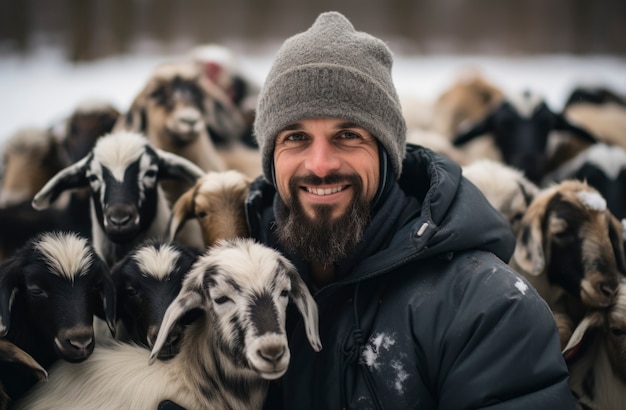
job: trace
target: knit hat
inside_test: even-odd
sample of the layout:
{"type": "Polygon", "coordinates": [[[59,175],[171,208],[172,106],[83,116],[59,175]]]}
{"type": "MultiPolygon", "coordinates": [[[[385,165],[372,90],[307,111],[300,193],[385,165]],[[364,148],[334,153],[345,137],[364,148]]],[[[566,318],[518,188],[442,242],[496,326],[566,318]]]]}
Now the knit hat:
{"type": "Polygon", "coordinates": [[[279,50],[259,96],[254,126],[254,132],[261,150],[264,177],[269,181],[273,181],[272,175],[273,153],[277,134],[288,125],[309,118],[335,117],[351,121],[366,129],[381,142],[388,154],[397,177],[401,175],[402,162],[405,155],[406,125],[391,75],[393,59],[391,52],[383,41],[366,33],[356,31],[350,21],[338,12],[327,12],[321,14],[309,29],[286,40],[279,50]]]}

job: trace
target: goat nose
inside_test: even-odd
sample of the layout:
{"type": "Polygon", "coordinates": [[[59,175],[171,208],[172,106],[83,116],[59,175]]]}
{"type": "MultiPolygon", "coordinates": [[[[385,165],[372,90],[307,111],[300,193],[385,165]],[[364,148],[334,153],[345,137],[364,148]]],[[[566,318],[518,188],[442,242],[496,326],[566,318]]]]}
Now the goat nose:
{"type": "Polygon", "coordinates": [[[180,122],[192,128],[196,123],[198,119],[197,118],[183,117],[179,119],[180,122]]]}
{"type": "Polygon", "coordinates": [[[92,344],[94,339],[92,335],[83,335],[81,336],[76,336],[71,338],[67,340],[68,344],[78,350],[83,350],[87,348],[92,344]]]}
{"type": "Polygon", "coordinates": [[[273,363],[278,362],[284,355],[286,350],[285,346],[281,345],[276,345],[270,346],[258,350],[257,353],[259,357],[268,362],[273,363]]]}
{"type": "Polygon", "coordinates": [[[107,214],[107,218],[109,222],[117,227],[120,227],[129,224],[132,220],[134,215],[134,211],[132,206],[126,205],[119,205],[109,208],[107,214]]]}
{"type": "Polygon", "coordinates": [[[606,297],[610,299],[612,299],[616,292],[616,286],[613,284],[605,282],[603,282],[599,284],[598,288],[600,293],[606,297]]]}

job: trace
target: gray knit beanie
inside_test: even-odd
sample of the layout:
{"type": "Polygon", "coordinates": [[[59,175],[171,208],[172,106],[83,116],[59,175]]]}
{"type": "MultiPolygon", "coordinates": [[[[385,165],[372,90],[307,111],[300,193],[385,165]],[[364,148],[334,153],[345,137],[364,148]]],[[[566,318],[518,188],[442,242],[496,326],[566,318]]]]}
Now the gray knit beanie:
{"type": "Polygon", "coordinates": [[[277,134],[288,125],[309,118],[334,117],[352,121],[366,129],[384,145],[397,176],[401,175],[402,162],[405,155],[406,125],[391,75],[393,58],[390,50],[383,41],[366,33],[356,31],[350,21],[338,12],[327,12],[321,14],[309,29],[286,40],[279,50],[259,96],[254,127],[254,132],[261,150],[264,177],[273,182],[272,173],[273,153],[277,134]]]}

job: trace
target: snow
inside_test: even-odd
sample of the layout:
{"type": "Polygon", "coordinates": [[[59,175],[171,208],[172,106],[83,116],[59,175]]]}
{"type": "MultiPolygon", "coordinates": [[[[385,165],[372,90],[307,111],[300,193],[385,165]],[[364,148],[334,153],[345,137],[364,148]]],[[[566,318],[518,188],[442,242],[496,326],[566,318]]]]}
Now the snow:
{"type": "MultiPolygon", "coordinates": [[[[30,126],[47,127],[66,116],[81,102],[91,99],[99,99],[111,102],[121,111],[125,111],[156,65],[161,62],[183,57],[179,55],[130,55],[107,58],[88,63],[74,64],[67,62],[58,50],[42,49],[27,56],[5,55],[0,59],[0,93],[3,97],[0,103],[2,118],[0,122],[0,142],[21,127],[30,126]]],[[[396,55],[393,75],[400,95],[428,102],[433,100],[460,75],[463,70],[470,68],[478,69],[493,83],[503,88],[505,92],[521,90],[527,88],[542,93],[553,110],[559,110],[573,87],[581,84],[609,86],[622,94],[626,94],[626,58],[607,56],[578,57],[565,55],[510,57],[470,56],[412,56],[396,55]]],[[[269,70],[276,49],[261,55],[238,55],[242,70],[261,84],[269,70]]]]}

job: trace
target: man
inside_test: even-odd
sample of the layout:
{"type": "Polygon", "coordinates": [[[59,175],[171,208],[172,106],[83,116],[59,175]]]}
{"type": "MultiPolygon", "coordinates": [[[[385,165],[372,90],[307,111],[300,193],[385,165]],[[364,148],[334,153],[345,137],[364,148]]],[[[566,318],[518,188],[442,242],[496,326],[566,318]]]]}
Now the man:
{"type": "Polygon", "coordinates": [[[392,54],[381,40],[356,30],[342,14],[331,12],[322,14],[308,30],[288,39],[279,51],[260,94],[254,129],[261,150],[264,176],[254,181],[246,205],[252,236],[282,251],[294,262],[313,293],[319,307],[322,351],[316,354],[308,344],[302,322],[293,314],[288,324],[292,362],[286,375],[274,386],[265,407],[299,409],[381,408],[448,409],[478,408],[503,409],[564,409],[576,407],[567,385],[567,369],[560,352],[557,331],[549,309],[525,280],[507,266],[515,243],[507,223],[476,188],[461,176],[460,166],[426,149],[405,145],[406,127],[391,76],[392,54]]]}

